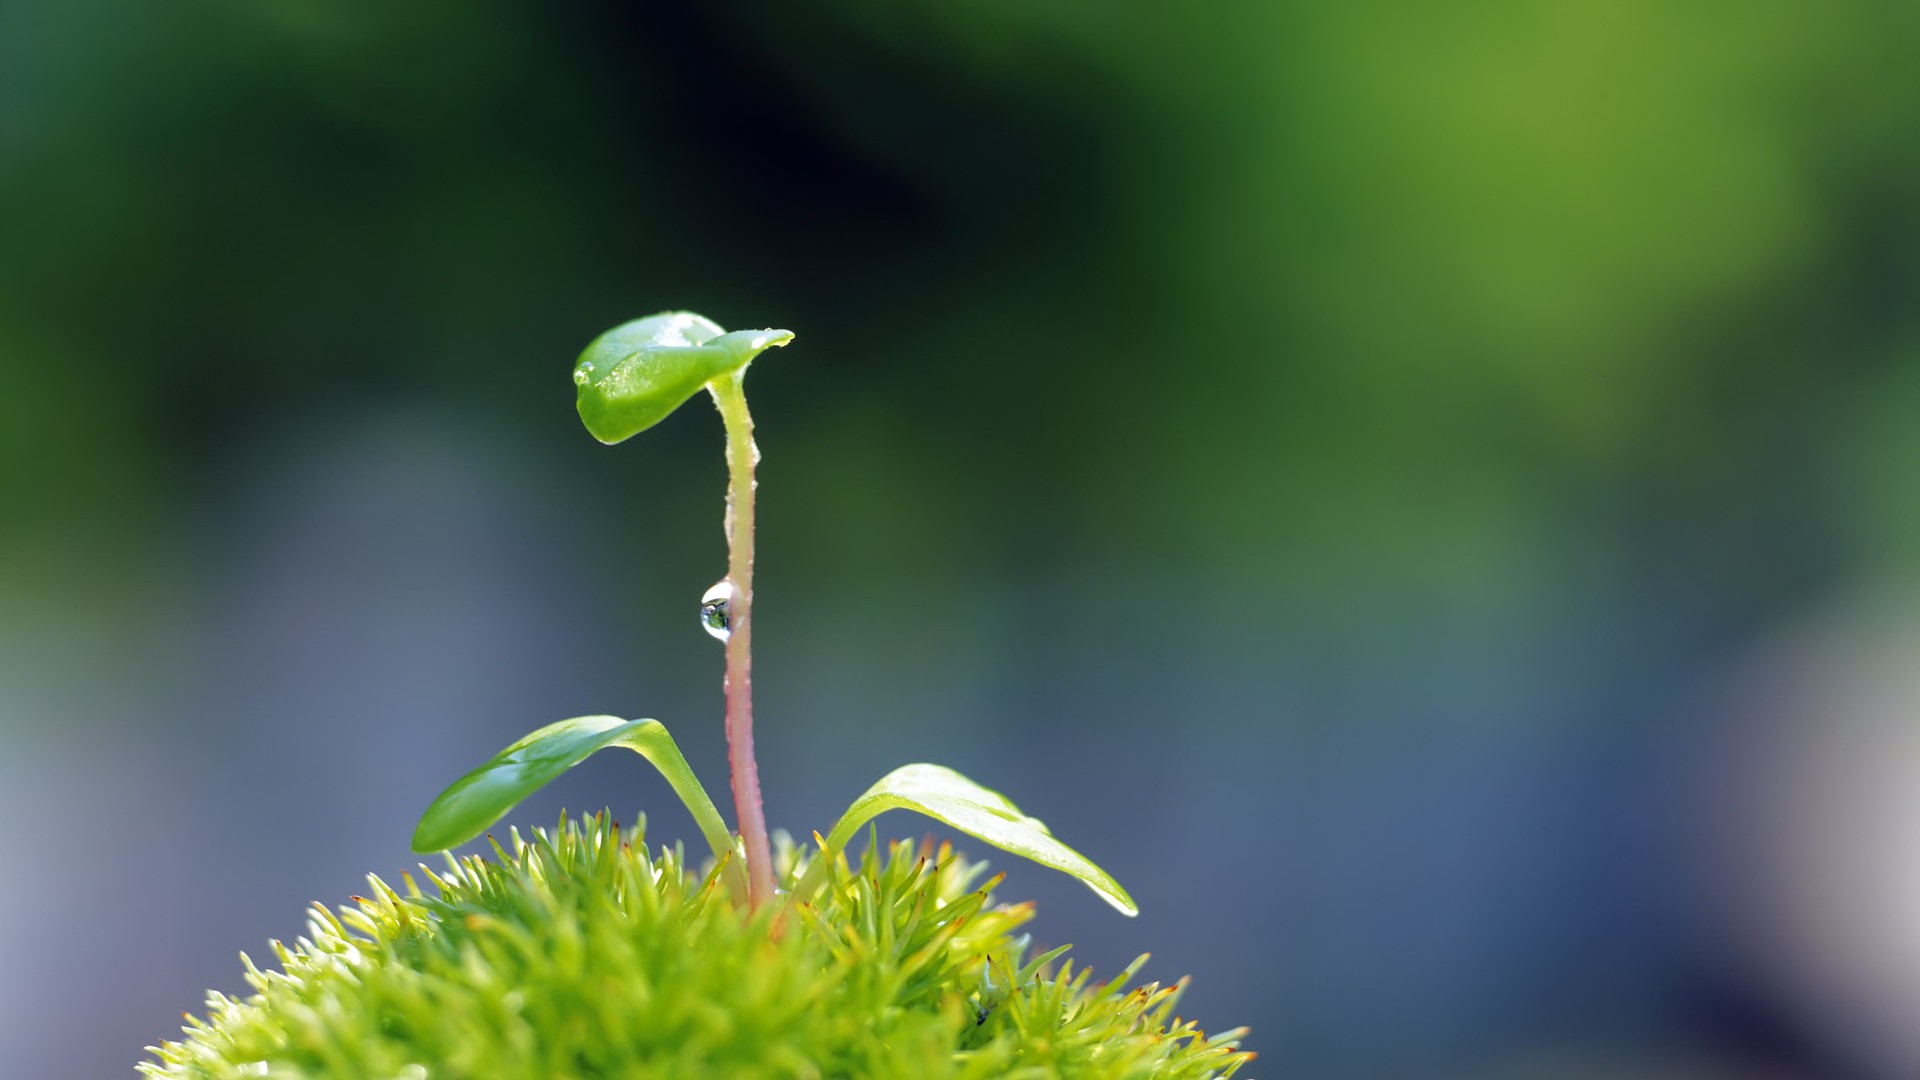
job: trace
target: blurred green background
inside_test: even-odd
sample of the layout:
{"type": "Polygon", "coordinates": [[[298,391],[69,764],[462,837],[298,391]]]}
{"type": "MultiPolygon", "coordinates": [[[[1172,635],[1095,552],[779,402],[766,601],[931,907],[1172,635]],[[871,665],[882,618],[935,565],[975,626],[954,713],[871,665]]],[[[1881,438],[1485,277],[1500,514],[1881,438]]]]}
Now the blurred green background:
{"type": "MultiPolygon", "coordinates": [[[[241,988],[233,951],[301,933],[302,907],[402,869],[414,816],[443,784],[532,726],[603,710],[666,720],[712,786],[721,784],[720,653],[694,624],[697,597],[724,570],[719,423],[696,407],[616,451],[594,445],[572,415],[571,359],[601,329],[670,306],[800,335],[751,378],[763,453],[756,678],[769,817],[804,836],[894,764],[940,760],[1007,792],[1130,886],[1146,912],[1125,923],[1069,881],[1013,865],[1003,896],[1041,900],[1037,933],[1109,971],[1151,948],[1150,976],[1196,975],[1184,1011],[1213,1029],[1252,1024],[1258,1075],[1329,1077],[1906,1077],[1920,1060],[1920,524],[1920,9],[1906,3],[964,4],[275,3],[10,0],[0,16],[0,812],[14,827],[0,889],[0,1035],[10,1076],[123,1074],[210,987],[241,988]]],[[[591,765],[515,815],[545,821],[563,805],[654,811],[656,836],[692,835],[658,780],[623,760],[591,765]]]]}

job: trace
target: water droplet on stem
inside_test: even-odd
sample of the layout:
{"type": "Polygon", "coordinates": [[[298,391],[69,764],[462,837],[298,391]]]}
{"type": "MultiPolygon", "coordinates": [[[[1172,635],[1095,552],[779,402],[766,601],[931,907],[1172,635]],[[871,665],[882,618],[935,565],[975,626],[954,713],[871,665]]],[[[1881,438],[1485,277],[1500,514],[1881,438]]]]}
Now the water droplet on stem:
{"type": "Polygon", "coordinates": [[[710,588],[701,598],[699,616],[702,627],[714,638],[725,642],[730,636],[731,628],[729,607],[736,594],[735,588],[729,579],[722,579],[710,588]]]}

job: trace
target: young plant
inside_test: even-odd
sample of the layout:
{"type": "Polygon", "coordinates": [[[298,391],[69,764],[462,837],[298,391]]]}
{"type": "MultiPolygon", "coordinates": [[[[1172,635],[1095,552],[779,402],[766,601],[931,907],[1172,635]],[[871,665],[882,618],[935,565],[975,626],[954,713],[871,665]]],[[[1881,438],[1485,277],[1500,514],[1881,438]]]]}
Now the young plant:
{"type": "Polygon", "coordinates": [[[405,874],[403,892],[370,875],[371,895],[335,912],[315,904],[306,935],[291,948],[272,942],[282,970],[264,971],[242,955],[251,997],[209,994],[207,1019],[189,1018],[183,1039],[154,1047],[140,1071],[155,1078],[493,1078],[737,1076],[982,1080],[1001,1076],[1200,1079],[1229,1076],[1253,1056],[1238,1049],[1239,1029],[1210,1038],[1171,1013],[1185,983],[1124,988],[1146,956],[1101,985],[1053,951],[1027,956],[1028,905],[991,905],[992,880],[946,845],[867,845],[856,870],[845,855],[862,828],[886,810],[912,809],[995,846],[1075,876],[1127,916],[1137,908],[1112,878],[1000,795],[943,766],[910,763],[880,778],[807,853],[767,831],[754,758],[750,666],[756,448],[742,381],[752,359],[793,339],[785,330],[725,332],[704,317],[676,311],[628,322],[593,341],[573,369],[580,415],[594,437],[615,444],[655,424],[704,388],[715,399],[727,434],[729,574],[701,599],[701,623],[726,645],[726,731],[738,832],[732,832],[660,722],[584,715],[532,731],[447,788],[425,811],[412,840],[416,852],[441,852],[476,837],[527,796],[600,749],[623,746],[650,761],[688,808],[715,858],[708,872],[695,873],[678,848],[648,849],[643,821],[625,830],[602,813],[491,845],[495,858],[445,856],[445,870],[421,869],[436,895],[405,874]]]}
{"type": "MultiPolygon", "coordinates": [[[[776,900],[776,885],[754,753],[751,678],[755,469],[759,456],[743,389],[747,367],[762,351],[792,342],[791,332],[771,329],[725,332],[709,319],[687,312],[669,312],[628,322],[600,336],[585,349],[574,369],[578,412],[591,434],[605,444],[619,443],[659,422],[704,388],[713,398],[724,424],[729,480],[725,529],[730,551],[728,575],[702,598],[701,621],[726,647],[726,732],[739,836],[730,833],[664,727],[656,721],[593,716],[560,721],[527,735],[454,784],[427,809],[414,836],[413,848],[422,854],[442,850],[476,837],[527,796],[599,749],[619,745],[638,752],[660,770],[692,814],[719,862],[728,865],[729,888],[754,909],[776,900]],[[745,863],[744,883],[733,863],[745,863]]],[[[826,882],[826,865],[840,856],[862,825],[888,809],[913,809],[1004,850],[1072,875],[1129,917],[1138,912],[1131,898],[1109,874],[1052,836],[1043,822],[1023,814],[1011,801],[946,767],[913,763],[892,771],[859,796],[820,844],[820,854],[787,893],[784,903],[809,902],[826,882]]]]}

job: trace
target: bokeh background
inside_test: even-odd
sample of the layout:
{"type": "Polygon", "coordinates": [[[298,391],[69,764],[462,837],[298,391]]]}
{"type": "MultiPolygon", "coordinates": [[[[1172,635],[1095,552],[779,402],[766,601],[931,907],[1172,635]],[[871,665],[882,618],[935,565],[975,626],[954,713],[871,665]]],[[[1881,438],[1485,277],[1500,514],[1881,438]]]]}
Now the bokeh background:
{"type": "MultiPolygon", "coordinates": [[[[598,447],[572,416],[571,358],[602,328],[669,306],[800,335],[752,373],[763,462],[756,682],[772,819],[804,835],[895,764],[939,760],[1006,791],[1130,885],[1145,911],[1127,922],[1068,879],[1007,861],[1003,895],[1040,901],[1036,934],[1109,971],[1150,948],[1149,977],[1195,976],[1183,1010],[1213,1030],[1248,1023],[1260,1077],[1896,1077],[1920,1073],[1920,76],[1920,7],[1891,0],[1564,4],[611,3],[13,0],[0,5],[0,918],[0,1072],[21,1077],[121,1075],[212,988],[241,990],[237,951],[302,932],[304,908],[401,870],[415,815],[444,783],[535,725],[603,710],[667,720],[711,785],[721,785],[720,652],[694,623],[698,596],[722,571],[720,425],[698,402],[631,445],[598,447]]],[[[649,810],[657,838],[693,835],[662,783],[634,760],[595,761],[514,815],[541,823],[566,806],[649,810]]]]}

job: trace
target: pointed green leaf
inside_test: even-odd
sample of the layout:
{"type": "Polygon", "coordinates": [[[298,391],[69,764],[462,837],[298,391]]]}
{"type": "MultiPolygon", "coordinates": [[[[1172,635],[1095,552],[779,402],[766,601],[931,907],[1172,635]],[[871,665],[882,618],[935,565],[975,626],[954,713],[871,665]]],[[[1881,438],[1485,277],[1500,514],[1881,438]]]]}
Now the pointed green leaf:
{"type": "Polygon", "coordinates": [[[905,765],[882,778],[854,802],[825,841],[825,848],[792,892],[803,899],[825,882],[824,868],[836,859],[861,827],[880,813],[895,809],[915,810],[995,846],[1076,877],[1125,915],[1134,916],[1139,911],[1129,895],[1108,873],[1052,836],[1043,822],[1023,814],[1007,797],[981,786],[952,769],[924,763],[905,765]]]}
{"type": "MultiPolygon", "coordinates": [[[[614,745],[634,750],[656,766],[685,804],[717,857],[732,862],[733,836],[664,726],[651,718],[629,721],[610,716],[587,716],[560,721],[526,735],[443,791],[423,814],[412,840],[412,850],[424,854],[453,847],[480,834],[525,798],[595,752],[614,745]]],[[[737,862],[729,873],[738,874],[737,862]]]]}
{"type": "Polygon", "coordinates": [[[574,370],[578,411],[588,431],[605,444],[618,443],[656,424],[715,379],[741,371],[764,349],[787,344],[793,337],[790,331],[767,329],[724,333],[716,323],[690,312],[667,312],[629,322],[606,332],[592,342],[580,356],[574,370]]]}

